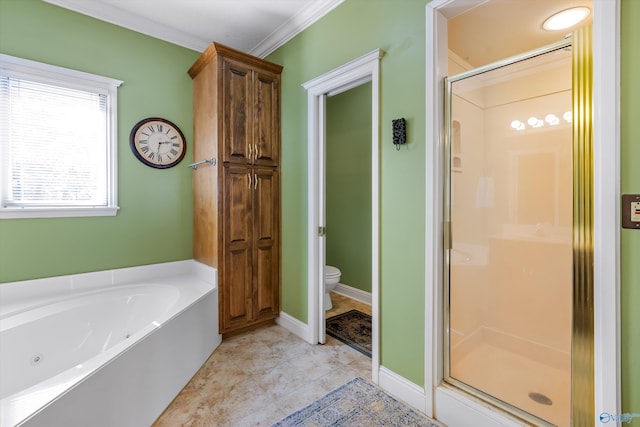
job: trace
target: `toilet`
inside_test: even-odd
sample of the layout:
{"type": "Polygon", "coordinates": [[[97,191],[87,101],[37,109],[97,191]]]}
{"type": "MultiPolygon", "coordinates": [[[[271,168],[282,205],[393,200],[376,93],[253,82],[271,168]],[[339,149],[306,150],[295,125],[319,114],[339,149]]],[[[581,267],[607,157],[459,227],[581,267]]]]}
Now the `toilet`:
{"type": "Polygon", "coordinates": [[[332,304],[330,296],[330,293],[335,287],[339,282],[341,277],[341,271],[337,268],[332,266],[324,265],[324,285],[325,289],[324,306],[325,310],[329,310],[332,308],[332,304]]]}

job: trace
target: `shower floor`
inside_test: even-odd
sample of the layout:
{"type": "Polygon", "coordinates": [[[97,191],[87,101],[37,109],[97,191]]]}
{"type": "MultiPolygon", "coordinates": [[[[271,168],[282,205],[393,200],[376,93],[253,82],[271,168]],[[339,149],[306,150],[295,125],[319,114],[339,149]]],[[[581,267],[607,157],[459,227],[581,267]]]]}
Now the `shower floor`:
{"type": "Polygon", "coordinates": [[[556,363],[554,367],[543,363],[520,352],[490,343],[476,343],[471,350],[451,361],[451,373],[452,377],[486,393],[558,426],[570,426],[570,395],[571,387],[570,366],[556,363]],[[545,396],[552,401],[551,405],[537,402],[530,398],[529,393],[536,393],[542,395],[536,400],[543,401],[545,396]]]}

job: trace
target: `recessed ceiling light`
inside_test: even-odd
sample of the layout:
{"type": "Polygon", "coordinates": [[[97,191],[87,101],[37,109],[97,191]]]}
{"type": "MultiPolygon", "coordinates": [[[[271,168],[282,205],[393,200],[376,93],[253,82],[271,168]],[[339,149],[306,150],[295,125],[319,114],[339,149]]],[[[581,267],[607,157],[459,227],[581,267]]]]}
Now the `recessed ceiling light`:
{"type": "Polygon", "coordinates": [[[550,31],[561,30],[574,26],[589,16],[591,12],[588,7],[576,7],[567,9],[557,13],[548,18],[543,24],[543,28],[550,31]]]}

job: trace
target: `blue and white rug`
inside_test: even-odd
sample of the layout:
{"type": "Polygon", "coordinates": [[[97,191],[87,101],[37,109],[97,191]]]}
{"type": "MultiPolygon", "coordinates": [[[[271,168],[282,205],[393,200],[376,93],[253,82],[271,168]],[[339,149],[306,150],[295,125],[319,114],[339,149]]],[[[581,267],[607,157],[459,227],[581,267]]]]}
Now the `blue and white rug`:
{"type": "Polygon", "coordinates": [[[430,419],[395,399],[377,387],[360,378],[355,378],[344,385],[332,391],[320,399],[275,423],[272,427],[292,427],[296,426],[313,427],[344,426],[354,427],[395,426],[416,426],[443,427],[441,424],[430,419]]]}

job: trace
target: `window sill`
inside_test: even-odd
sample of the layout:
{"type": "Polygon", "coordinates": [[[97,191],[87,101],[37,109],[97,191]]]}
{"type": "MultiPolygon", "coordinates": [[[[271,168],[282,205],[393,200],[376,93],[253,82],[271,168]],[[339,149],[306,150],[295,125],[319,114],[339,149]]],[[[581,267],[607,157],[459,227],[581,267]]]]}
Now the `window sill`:
{"type": "Polygon", "coordinates": [[[90,207],[71,207],[49,208],[6,208],[0,209],[0,219],[38,218],[52,218],[75,217],[115,216],[120,207],[102,207],[98,208],[90,207]]]}

